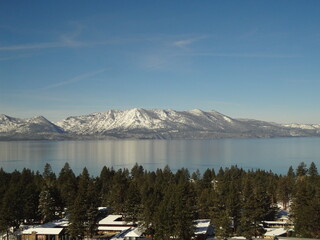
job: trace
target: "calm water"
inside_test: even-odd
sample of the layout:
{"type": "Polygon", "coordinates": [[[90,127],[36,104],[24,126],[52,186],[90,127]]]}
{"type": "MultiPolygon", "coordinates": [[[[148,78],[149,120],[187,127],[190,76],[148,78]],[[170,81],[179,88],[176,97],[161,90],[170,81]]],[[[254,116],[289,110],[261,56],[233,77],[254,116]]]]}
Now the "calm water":
{"type": "Polygon", "coordinates": [[[45,164],[49,162],[55,172],[59,172],[65,163],[68,162],[76,174],[82,171],[83,167],[87,167],[92,175],[98,175],[104,165],[116,168],[131,168],[136,162],[142,165],[145,169],[152,170],[169,165],[173,171],[183,167],[188,168],[191,173],[197,169],[203,171],[208,168],[213,168],[217,169],[236,165],[245,169],[259,169],[271,170],[277,173],[285,174],[291,164],[295,169],[299,163],[304,161],[308,166],[313,160],[320,170],[320,138],[279,138],[275,139],[229,139],[207,140],[117,140],[113,141],[109,140],[104,141],[100,140],[96,141],[31,141],[9,142],[0,142],[0,166],[6,171],[10,172],[16,169],[21,171],[24,167],[42,172],[45,164]]]}

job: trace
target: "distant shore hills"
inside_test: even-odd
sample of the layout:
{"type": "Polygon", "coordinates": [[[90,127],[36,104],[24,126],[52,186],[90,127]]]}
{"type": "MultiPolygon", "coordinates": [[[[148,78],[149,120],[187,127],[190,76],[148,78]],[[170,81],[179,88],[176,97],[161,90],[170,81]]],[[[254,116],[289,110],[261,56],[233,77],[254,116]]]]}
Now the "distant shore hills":
{"type": "Polygon", "coordinates": [[[204,111],[197,109],[186,111],[166,110],[160,109],[148,110],[140,108],[135,108],[127,110],[114,110],[86,115],[69,117],[62,121],[54,123],[41,116],[24,119],[12,117],[2,114],[0,116],[0,140],[4,141],[8,140],[75,140],[98,139],[206,139],[229,138],[263,138],[286,137],[311,137],[320,136],[320,124],[281,124],[263,121],[248,119],[238,119],[227,116],[215,111],[204,111]]]}

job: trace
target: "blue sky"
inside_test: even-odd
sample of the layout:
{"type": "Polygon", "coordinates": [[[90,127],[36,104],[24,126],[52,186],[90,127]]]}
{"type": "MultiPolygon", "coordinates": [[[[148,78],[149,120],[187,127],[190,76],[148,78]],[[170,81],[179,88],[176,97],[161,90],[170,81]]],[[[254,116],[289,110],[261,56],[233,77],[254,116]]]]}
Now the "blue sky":
{"type": "Polygon", "coordinates": [[[135,1],[128,0],[100,1],[81,1],[0,1],[0,112],[15,117],[29,117],[42,115],[52,121],[61,120],[71,115],[79,115],[105,111],[109,109],[126,109],[136,107],[151,109],[156,108],[183,110],[198,108],[205,110],[215,110],[233,117],[251,118],[279,122],[320,123],[320,1],[296,1],[292,0],[272,1],[135,1]]]}

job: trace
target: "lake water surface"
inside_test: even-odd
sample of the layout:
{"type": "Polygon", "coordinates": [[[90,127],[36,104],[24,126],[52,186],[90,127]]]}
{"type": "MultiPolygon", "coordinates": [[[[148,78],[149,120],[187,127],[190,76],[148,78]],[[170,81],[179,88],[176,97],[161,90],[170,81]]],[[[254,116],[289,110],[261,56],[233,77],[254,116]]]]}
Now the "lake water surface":
{"type": "Polygon", "coordinates": [[[55,172],[59,172],[67,161],[75,173],[78,174],[82,171],[83,167],[87,167],[91,175],[98,175],[103,166],[114,167],[115,169],[124,168],[130,168],[136,163],[141,164],[146,170],[154,170],[158,168],[162,168],[168,165],[174,171],[182,167],[187,168],[192,172],[198,169],[202,172],[208,168],[214,168],[217,170],[221,167],[229,167],[232,165],[237,165],[245,169],[258,169],[271,170],[276,173],[285,174],[291,165],[295,168],[303,161],[309,166],[313,160],[320,169],[320,138],[276,138],[272,139],[227,139],[205,140],[108,140],[86,141],[22,141],[0,142],[0,167],[9,172],[26,168],[42,172],[45,164],[49,163],[55,172]]]}

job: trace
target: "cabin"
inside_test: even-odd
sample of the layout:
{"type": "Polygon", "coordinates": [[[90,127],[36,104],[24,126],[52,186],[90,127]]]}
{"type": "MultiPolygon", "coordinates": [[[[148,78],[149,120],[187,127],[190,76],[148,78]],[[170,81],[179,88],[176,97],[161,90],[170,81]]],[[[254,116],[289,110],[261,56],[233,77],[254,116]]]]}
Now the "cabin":
{"type": "Polygon", "coordinates": [[[263,224],[264,228],[280,228],[289,229],[293,229],[293,223],[289,218],[289,212],[285,210],[280,210],[277,215],[277,217],[275,221],[263,221],[263,224]]]}
{"type": "Polygon", "coordinates": [[[286,237],[290,236],[293,230],[294,229],[277,228],[269,228],[264,230],[268,231],[264,234],[264,238],[269,239],[274,239],[280,237],[286,237]]]}
{"type": "Polygon", "coordinates": [[[41,227],[38,227],[34,228],[30,228],[22,231],[21,234],[21,240],[65,240],[69,239],[65,236],[65,232],[64,228],[51,228],[41,227]]]}
{"type": "Polygon", "coordinates": [[[99,234],[105,235],[108,236],[112,236],[114,235],[130,229],[136,226],[137,225],[132,222],[125,222],[122,215],[109,215],[98,222],[98,230],[99,234]]]}
{"type": "Polygon", "coordinates": [[[195,227],[194,234],[195,234],[195,238],[193,239],[200,240],[204,240],[208,238],[208,237],[212,237],[214,234],[214,230],[212,225],[210,219],[197,219],[199,220],[194,220],[193,223],[195,227]]]}
{"type": "Polygon", "coordinates": [[[131,228],[123,231],[115,235],[110,239],[112,240],[150,240],[152,239],[145,236],[144,236],[143,232],[140,228],[136,227],[137,228],[131,228]]]}

